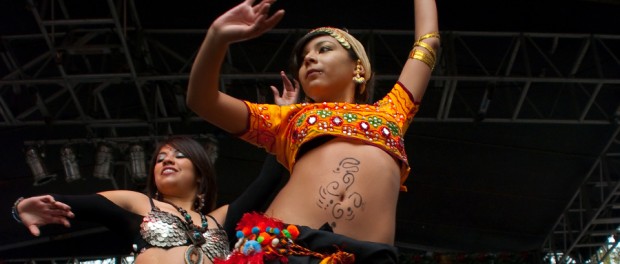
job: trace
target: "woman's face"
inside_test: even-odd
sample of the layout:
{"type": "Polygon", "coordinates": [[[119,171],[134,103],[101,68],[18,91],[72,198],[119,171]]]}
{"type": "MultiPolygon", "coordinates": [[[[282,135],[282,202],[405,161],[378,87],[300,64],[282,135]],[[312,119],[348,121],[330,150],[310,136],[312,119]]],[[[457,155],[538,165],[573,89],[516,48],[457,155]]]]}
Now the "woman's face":
{"type": "Polygon", "coordinates": [[[301,56],[303,60],[299,69],[299,80],[307,96],[317,102],[327,101],[338,102],[353,102],[355,93],[355,85],[352,80],[357,63],[350,58],[347,50],[339,44],[339,42],[331,36],[323,35],[310,40],[305,46],[301,56]]]}
{"type": "Polygon", "coordinates": [[[165,195],[179,195],[188,194],[196,190],[198,185],[194,165],[184,154],[168,145],[164,145],[157,155],[154,171],[155,183],[159,192],[165,195]]]}

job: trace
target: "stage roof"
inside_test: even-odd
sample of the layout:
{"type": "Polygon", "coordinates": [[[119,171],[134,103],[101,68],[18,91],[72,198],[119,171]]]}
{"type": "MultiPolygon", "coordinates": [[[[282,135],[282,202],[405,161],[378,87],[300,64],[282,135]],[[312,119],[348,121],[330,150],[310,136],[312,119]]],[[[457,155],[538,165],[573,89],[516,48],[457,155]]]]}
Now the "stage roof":
{"type": "MultiPolygon", "coordinates": [[[[555,252],[584,260],[606,242],[606,237],[616,232],[619,221],[615,204],[620,176],[620,28],[616,25],[620,7],[619,1],[438,1],[442,42],[441,56],[420,109],[405,138],[412,171],[406,183],[410,191],[399,194],[396,245],[404,251],[450,252],[555,252]]],[[[10,206],[17,197],[48,193],[88,193],[117,188],[141,189],[130,177],[127,148],[134,143],[143,144],[148,154],[154,142],[172,134],[190,135],[202,140],[210,134],[219,140],[218,179],[220,203],[232,201],[259,171],[266,153],[215,128],[195,116],[184,106],[187,77],[193,57],[212,19],[233,5],[234,1],[34,1],[1,2],[0,7],[0,57],[0,145],[3,149],[0,164],[0,206],[6,213],[0,215],[0,259],[18,259],[121,254],[126,249],[113,242],[115,237],[98,225],[80,224],[69,230],[58,227],[46,228],[41,238],[33,238],[9,216],[10,206]],[[106,141],[113,146],[116,159],[114,181],[92,179],[96,145],[106,141]],[[33,187],[33,177],[25,159],[25,150],[34,145],[46,153],[46,167],[58,179],[48,184],[33,187]],[[68,144],[76,149],[84,180],[66,183],[58,149],[68,144]]],[[[287,70],[287,58],[294,40],[311,28],[327,25],[346,28],[367,46],[376,71],[377,85],[373,98],[382,97],[394,82],[413,42],[413,1],[278,1],[273,8],[285,8],[285,18],[273,31],[257,39],[232,45],[225,64],[222,90],[239,98],[262,102],[270,102],[269,85],[279,85],[279,70],[287,70]]]]}

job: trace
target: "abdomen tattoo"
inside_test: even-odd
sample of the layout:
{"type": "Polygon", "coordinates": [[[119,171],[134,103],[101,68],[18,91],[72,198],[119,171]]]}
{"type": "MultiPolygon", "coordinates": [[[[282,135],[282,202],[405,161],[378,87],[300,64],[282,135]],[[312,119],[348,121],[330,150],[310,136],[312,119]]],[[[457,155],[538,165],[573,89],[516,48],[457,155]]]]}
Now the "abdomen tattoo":
{"type": "MultiPolygon", "coordinates": [[[[324,210],[329,211],[336,221],[337,220],[343,219],[350,221],[354,219],[357,211],[364,209],[364,203],[361,195],[357,192],[350,192],[349,189],[354,185],[356,176],[360,169],[360,161],[354,158],[348,157],[339,162],[339,166],[332,171],[338,180],[333,181],[324,186],[325,185],[319,186],[319,198],[317,202],[317,206],[324,210]],[[343,205],[346,201],[348,205],[343,205]]],[[[335,222],[331,222],[332,227],[335,227],[335,222]]]]}

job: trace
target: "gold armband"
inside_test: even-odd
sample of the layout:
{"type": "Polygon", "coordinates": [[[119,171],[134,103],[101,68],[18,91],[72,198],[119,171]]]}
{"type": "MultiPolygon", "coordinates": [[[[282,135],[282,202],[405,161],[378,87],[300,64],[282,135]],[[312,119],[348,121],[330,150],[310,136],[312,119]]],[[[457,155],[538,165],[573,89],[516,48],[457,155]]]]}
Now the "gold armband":
{"type": "Polygon", "coordinates": [[[420,36],[414,44],[413,48],[409,54],[409,58],[421,61],[426,64],[433,70],[436,62],[436,53],[435,49],[428,44],[422,41],[429,38],[440,38],[439,32],[433,32],[420,36]],[[426,50],[428,54],[420,49],[416,49],[416,47],[420,47],[426,50]]]}
{"type": "Polygon", "coordinates": [[[413,49],[410,53],[410,58],[412,59],[421,61],[427,65],[431,70],[431,72],[434,68],[435,64],[435,58],[419,49],[413,49]]]}
{"type": "Polygon", "coordinates": [[[418,42],[419,42],[425,39],[432,38],[436,38],[440,39],[440,35],[439,32],[432,32],[421,36],[417,41],[418,42]]]}
{"type": "Polygon", "coordinates": [[[424,42],[419,41],[414,44],[414,48],[418,46],[423,48],[427,50],[429,52],[433,59],[436,59],[436,53],[434,49],[428,44],[424,42]]]}

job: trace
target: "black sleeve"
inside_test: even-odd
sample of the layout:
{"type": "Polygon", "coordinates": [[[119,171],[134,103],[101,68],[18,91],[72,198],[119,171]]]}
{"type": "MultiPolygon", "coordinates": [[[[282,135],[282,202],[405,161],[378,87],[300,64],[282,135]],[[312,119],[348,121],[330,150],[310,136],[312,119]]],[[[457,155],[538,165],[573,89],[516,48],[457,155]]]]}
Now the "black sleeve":
{"type": "Polygon", "coordinates": [[[75,215],[74,221],[81,221],[101,224],[122,237],[126,242],[131,243],[137,234],[139,234],[139,228],[143,217],[128,211],[118,206],[106,198],[98,194],[82,195],[64,195],[52,194],[55,200],[62,202],[70,206],[72,211],[75,215]]]}
{"type": "Polygon", "coordinates": [[[276,158],[272,155],[268,155],[265,160],[263,166],[259,175],[240,196],[230,203],[224,224],[224,228],[228,236],[232,248],[237,239],[235,229],[238,221],[240,220],[244,213],[254,211],[264,212],[280,189],[283,182],[287,178],[288,172],[284,166],[277,162],[276,158]]]}

